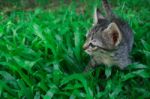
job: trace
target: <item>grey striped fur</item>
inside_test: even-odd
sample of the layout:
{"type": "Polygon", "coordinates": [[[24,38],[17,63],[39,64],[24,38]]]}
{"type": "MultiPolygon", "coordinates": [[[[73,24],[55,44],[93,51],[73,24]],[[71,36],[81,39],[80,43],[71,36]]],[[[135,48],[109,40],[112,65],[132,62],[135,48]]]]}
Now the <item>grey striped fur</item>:
{"type": "Polygon", "coordinates": [[[89,31],[86,36],[86,40],[84,45],[83,47],[87,53],[91,56],[91,60],[85,70],[86,71],[87,71],[92,67],[94,67],[99,64],[104,64],[107,66],[117,65],[120,69],[123,69],[128,66],[131,62],[130,58],[129,57],[129,53],[131,52],[133,43],[133,35],[132,30],[126,22],[122,20],[112,13],[110,6],[107,0],[102,0],[104,9],[106,13],[107,16],[103,16],[98,9],[95,10],[94,19],[95,21],[93,26],[89,31]]]}

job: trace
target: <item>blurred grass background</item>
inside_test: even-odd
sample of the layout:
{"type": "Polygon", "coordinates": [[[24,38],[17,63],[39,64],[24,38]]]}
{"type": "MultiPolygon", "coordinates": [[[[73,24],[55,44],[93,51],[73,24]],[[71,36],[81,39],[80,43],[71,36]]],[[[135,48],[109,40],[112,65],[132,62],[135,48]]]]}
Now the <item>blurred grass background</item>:
{"type": "Polygon", "coordinates": [[[99,99],[125,99],[127,98],[132,99],[137,98],[141,99],[150,98],[150,32],[150,0],[109,0],[115,13],[130,24],[133,30],[135,38],[134,46],[131,55],[133,62],[126,70],[122,71],[115,67],[113,67],[109,70],[104,66],[100,66],[93,71],[86,73],[82,73],[89,60],[89,56],[83,51],[82,46],[84,42],[86,33],[92,24],[93,10],[95,6],[101,7],[101,0],[62,0],[6,0],[4,1],[0,0],[0,70],[0,99],[38,99],[42,98],[47,99],[53,98],[54,99],[99,99]]]}

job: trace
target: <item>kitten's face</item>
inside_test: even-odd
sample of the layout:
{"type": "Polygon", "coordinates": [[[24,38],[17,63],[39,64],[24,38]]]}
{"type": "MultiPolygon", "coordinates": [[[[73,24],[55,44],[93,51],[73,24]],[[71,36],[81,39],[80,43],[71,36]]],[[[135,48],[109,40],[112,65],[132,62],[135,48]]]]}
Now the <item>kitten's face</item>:
{"type": "Polygon", "coordinates": [[[118,27],[115,23],[111,22],[106,19],[101,15],[98,15],[101,13],[97,12],[96,13],[94,16],[96,16],[94,20],[94,24],[90,31],[87,33],[86,37],[86,41],[83,47],[86,52],[91,55],[94,55],[94,53],[99,52],[106,52],[106,51],[115,49],[121,41],[121,33],[118,27]]]}

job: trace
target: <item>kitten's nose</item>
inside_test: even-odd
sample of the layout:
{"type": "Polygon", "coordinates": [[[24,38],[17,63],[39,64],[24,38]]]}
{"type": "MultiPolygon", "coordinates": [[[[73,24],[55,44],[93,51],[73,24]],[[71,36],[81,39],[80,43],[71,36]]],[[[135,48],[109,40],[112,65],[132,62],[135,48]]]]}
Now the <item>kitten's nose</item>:
{"type": "Polygon", "coordinates": [[[84,44],[83,47],[84,51],[85,50],[89,47],[87,44],[84,44]]]}

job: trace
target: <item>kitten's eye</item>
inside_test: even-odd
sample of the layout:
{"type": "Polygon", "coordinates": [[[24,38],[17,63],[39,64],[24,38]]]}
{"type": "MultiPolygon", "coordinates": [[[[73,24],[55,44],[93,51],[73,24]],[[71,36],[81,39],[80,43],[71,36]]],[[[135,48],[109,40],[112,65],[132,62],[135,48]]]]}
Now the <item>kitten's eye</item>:
{"type": "Polygon", "coordinates": [[[89,44],[92,48],[97,47],[91,43],[89,44]]]}

